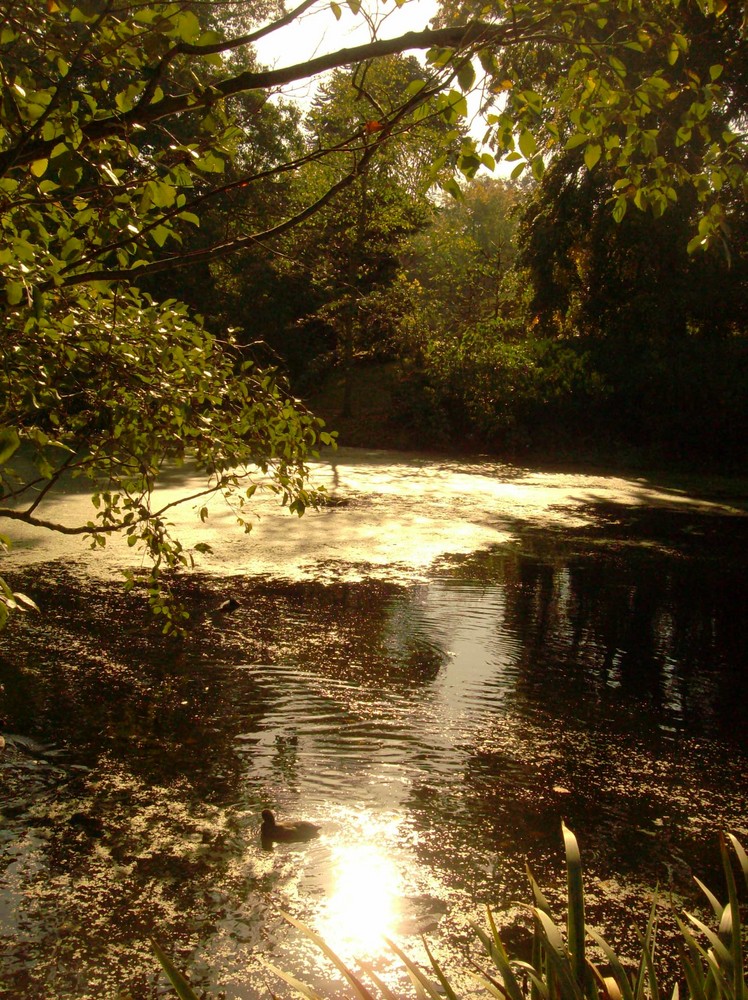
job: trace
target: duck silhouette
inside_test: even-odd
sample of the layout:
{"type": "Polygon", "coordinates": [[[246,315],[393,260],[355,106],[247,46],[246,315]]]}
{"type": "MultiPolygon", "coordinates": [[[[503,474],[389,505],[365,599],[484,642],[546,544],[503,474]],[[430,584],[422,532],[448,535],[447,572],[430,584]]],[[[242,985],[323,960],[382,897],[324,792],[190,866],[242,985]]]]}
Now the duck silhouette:
{"type": "Polygon", "coordinates": [[[307,821],[283,822],[277,823],[274,814],[270,809],[264,809],[262,813],[261,837],[263,844],[269,845],[275,842],[287,843],[306,842],[318,836],[320,827],[307,821]]]}

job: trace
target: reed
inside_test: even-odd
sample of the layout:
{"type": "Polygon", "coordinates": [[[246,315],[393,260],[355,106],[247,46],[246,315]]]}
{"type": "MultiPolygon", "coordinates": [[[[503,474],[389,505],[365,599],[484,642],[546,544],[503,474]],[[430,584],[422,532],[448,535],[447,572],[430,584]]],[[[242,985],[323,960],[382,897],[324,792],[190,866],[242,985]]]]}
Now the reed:
{"type": "MultiPolygon", "coordinates": [[[[581,856],[575,835],[562,824],[567,874],[567,910],[565,928],[554,920],[547,900],[528,869],[532,897],[533,939],[530,961],[510,957],[501,939],[493,911],[487,907],[486,928],[474,924],[474,930],[485,951],[485,963],[479,974],[470,974],[493,1000],[680,1000],[681,984],[667,985],[659,979],[655,963],[658,904],[656,893],[645,928],[637,931],[640,955],[634,972],[629,973],[614,950],[600,934],[586,924],[581,856]],[[604,956],[605,966],[593,961],[586,949],[590,940],[604,956]]],[[[690,1000],[748,1000],[748,985],[745,978],[745,947],[733,855],[748,887],[748,855],[735,837],[729,833],[719,839],[728,900],[723,904],[699,879],[695,879],[713,912],[711,925],[690,913],[674,914],[680,935],[677,959],[690,1000]]],[[[388,945],[406,968],[416,1000],[461,1000],[424,939],[431,970],[425,971],[391,940],[388,945]]],[[[291,916],[283,915],[332,961],[346,981],[354,1000],[400,1000],[367,965],[361,968],[373,985],[371,989],[315,932],[291,916]]],[[[180,1000],[199,1000],[189,984],[154,941],[154,951],[180,1000]]],[[[323,1000],[316,990],[266,961],[267,968],[308,1000],[323,1000]]]]}

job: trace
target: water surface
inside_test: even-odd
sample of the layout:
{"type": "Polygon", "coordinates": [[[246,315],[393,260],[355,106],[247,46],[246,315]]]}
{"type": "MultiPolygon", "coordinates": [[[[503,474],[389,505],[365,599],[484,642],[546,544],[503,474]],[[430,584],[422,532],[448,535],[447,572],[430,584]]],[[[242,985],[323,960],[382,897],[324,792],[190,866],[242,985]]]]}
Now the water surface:
{"type": "MultiPolygon", "coordinates": [[[[388,454],[343,451],[315,471],[331,494],[328,506],[297,521],[263,501],[257,526],[249,537],[231,531],[232,514],[217,507],[206,526],[184,513],[180,524],[192,541],[210,540],[215,551],[177,585],[193,616],[190,631],[180,644],[165,640],[152,628],[140,594],[126,596],[113,580],[132,553],[114,544],[102,558],[31,532],[19,534],[7,574],[39,602],[43,614],[18,620],[4,635],[0,658],[0,724],[9,741],[2,759],[4,829],[0,835],[0,997],[162,996],[164,985],[149,950],[148,935],[156,936],[202,989],[237,1000],[290,992],[262,962],[269,961],[331,992],[340,990],[335,976],[283,916],[286,911],[318,930],[345,958],[370,960],[399,992],[409,990],[381,936],[386,933],[423,961],[422,932],[455,975],[485,902],[496,905],[513,946],[522,948],[526,858],[562,916],[561,820],[579,834],[590,891],[590,918],[625,949],[633,917],[644,914],[655,883],[694,904],[693,873],[720,888],[716,832],[725,826],[748,840],[746,759],[745,516],[734,497],[646,479],[550,473],[388,454]],[[318,841],[262,851],[258,836],[260,810],[269,804],[282,817],[303,817],[324,825],[318,841]],[[218,609],[228,594],[239,603],[229,615],[218,609]]],[[[85,501],[72,491],[55,510],[75,516],[85,501]]]]}

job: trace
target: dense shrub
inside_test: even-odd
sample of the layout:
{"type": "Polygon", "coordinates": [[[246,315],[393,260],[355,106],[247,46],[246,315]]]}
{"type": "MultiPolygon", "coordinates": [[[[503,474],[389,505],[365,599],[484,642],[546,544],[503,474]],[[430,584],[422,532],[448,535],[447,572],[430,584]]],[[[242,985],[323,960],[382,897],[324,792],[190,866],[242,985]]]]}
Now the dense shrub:
{"type": "Polygon", "coordinates": [[[608,393],[602,378],[592,367],[588,353],[557,341],[528,339],[521,342],[503,340],[501,319],[480,324],[457,341],[435,340],[428,346],[421,368],[410,373],[397,399],[400,416],[425,435],[430,443],[464,443],[501,453],[568,444],[577,437],[591,405],[599,406],[608,393]]]}

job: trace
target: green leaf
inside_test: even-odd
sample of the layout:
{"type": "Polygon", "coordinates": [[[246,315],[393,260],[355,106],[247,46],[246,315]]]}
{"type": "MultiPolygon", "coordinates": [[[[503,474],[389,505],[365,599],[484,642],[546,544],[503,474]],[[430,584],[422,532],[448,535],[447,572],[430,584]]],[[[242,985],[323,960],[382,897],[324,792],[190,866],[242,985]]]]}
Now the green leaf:
{"type": "Polygon", "coordinates": [[[167,239],[173,232],[168,227],[160,225],[152,229],[149,234],[158,247],[163,247],[167,239]]]}
{"type": "Polygon", "coordinates": [[[564,145],[564,150],[571,150],[589,141],[589,135],[582,133],[578,133],[571,136],[564,145]]]}
{"type": "Polygon", "coordinates": [[[330,4],[330,8],[337,21],[341,19],[342,13],[342,9],[340,5],[333,0],[331,0],[330,4]]]}
{"type": "Polygon", "coordinates": [[[172,16],[173,28],[166,33],[173,37],[177,37],[182,41],[189,43],[194,43],[201,33],[201,28],[200,23],[196,15],[192,12],[183,10],[177,14],[172,16]]]}
{"type": "Polygon", "coordinates": [[[167,208],[172,206],[176,200],[177,190],[173,185],[163,181],[150,181],[145,184],[144,195],[147,193],[151,200],[152,204],[159,208],[167,208]]]}
{"type": "Polygon", "coordinates": [[[584,161],[588,170],[592,170],[600,159],[602,152],[602,147],[598,144],[592,144],[587,146],[584,155],[584,161]]]}
{"type": "Polygon", "coordinates": [[[10,305],[18,305],[22,300],[24,293],[24,286],[21,282],[13,281],[8,281],[6,284],[6,296],[7,300],[10,305]]]}
{"type": "Polygon", "coordinates": [[[119,185],[120,181],[118,177],[113,170],[110,165],[106,163],[101,163],[100,168],[115,185],[119,185]]]}
{"type": "Polygon", "coordinates": [[[524,130],[520,135],[518,143],[520,150],[525,157],[528,160],[533,156],[537,149],[537,143],[534,136],[528,130],[524,130]]]}
{"type": "Polygon", "coordinates": [[[20,440],[17,431],[13,428],[5,427],[0,429],[0,465],[5,464],[12,455],[13,455],[20,445],[20,440]]]}
{"type": "Polygon", "coordinates": [[[536,114],[541,114],[543,107],[543,97],[538,93],[531,90],[523,90],[518,96],[525,101],[528,107],[536,114]]]}
{"type": "Polygon", "coordinates": [[[49,163],[48,159],[44,158],[43,159],[35,160],[31,165],[31,173],[37,177],[42,177],[46,171],[49,163]]]}
{"type": "Polygon", "coordinates": [[[467,117],[468,109],[466,98],[454,90],[449,93],[449,106],[454,113],[459,117],[467,117]]]}
{"type": "Polygon", "coordinates": [[[469,91],[475,83],[476,73],[471,61],[466,61],[460,68],[457,75],[459,85],[463,92],[469,91]]]}

